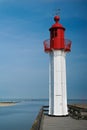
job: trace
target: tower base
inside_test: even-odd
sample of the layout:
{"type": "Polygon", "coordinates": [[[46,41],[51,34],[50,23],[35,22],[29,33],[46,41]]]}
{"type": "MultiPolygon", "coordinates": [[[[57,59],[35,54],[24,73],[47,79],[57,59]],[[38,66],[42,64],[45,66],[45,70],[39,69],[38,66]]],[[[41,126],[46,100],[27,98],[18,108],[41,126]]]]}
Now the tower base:
{"type": "Polygon", "coordinates": [[[62,115],[52,115],[48,114],[48,116],[55,117],[66,117],[70,114],[62,115]]]}

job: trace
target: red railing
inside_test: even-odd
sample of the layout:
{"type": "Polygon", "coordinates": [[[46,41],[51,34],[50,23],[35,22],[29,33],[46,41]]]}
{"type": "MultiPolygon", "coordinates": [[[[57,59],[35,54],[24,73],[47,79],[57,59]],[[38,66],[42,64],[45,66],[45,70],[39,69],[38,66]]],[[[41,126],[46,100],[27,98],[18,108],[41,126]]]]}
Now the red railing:
{"type": "Polygon", "coordinates": [[[67,39],[64,39],[64,42],[65,46],[64,50],[67,52],[71,51],[71,41],[67,39]]]}
{"type": "MultiPolygon", "coordinates": [[[[65,44],[64,48],[65,52],[67,52],[71,51],[71,41],[67,39],[64,39],[64,46],[65,44]]],[[[45,52],[49,52],[52,51],[53,48],[50,47],[50,39],[46,40],[44,42],[44,50],[45,52]]]]}
{"type": "Polygon", "coordinates": [[[50,39],[46,40],[44,42],[44,51],[47,52],[51,51],[50,44],[50,39]]]}

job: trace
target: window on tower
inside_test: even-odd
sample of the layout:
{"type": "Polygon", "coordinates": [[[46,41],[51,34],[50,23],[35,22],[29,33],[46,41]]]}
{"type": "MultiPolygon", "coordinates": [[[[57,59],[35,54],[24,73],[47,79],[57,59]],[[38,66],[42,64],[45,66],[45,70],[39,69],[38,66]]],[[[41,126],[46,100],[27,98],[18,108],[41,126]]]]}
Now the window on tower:
{"type": "Polygon", "coordinates": [[[51,39],[54,38],[54,31],[52,29],[51,34],[51,39]]]}
{"type": "Polygon", "coordinates": [[[57,29],[55,29],[55,38],[57,35],[57,29]]]}
{"type": "Polygon", "coordinates": [[[58,36],[56,27],[55,29],[51,30],[51,39],[58,36]]]}

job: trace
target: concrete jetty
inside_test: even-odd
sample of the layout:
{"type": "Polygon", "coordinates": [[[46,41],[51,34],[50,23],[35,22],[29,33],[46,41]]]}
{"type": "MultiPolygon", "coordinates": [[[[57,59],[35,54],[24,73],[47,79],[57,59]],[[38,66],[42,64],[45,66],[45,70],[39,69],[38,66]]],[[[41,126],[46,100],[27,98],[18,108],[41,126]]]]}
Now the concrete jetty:
{"type": "Polygon", "coordinates": [[[46,115],[44,115],[44,118],[42,123],[41,130],[87,130],[87,120],[80,120],[72,119],[74,118],[67,116],[69,117],[53,117],[46,115]]]}
{"type": "Polygon", "coordinates": [[[31,130],[87,130],[87,104],[75,104],[71,105],[68,105],[68,109],[69,115],[65,117],[50,116],[46,113],[48,113],[48,106],[43,106],[40,110],[38,115],[32,126],[31,130]]]}
{"type": "Polygon", "coordinates": [[[74,105],[68,105],[69,112],[69,116],[65,117],[54,117],[46,115],[45,114],[41,124],[41,129],[39,130],[87,130],[87,104],[76,104],[74,105]]]}

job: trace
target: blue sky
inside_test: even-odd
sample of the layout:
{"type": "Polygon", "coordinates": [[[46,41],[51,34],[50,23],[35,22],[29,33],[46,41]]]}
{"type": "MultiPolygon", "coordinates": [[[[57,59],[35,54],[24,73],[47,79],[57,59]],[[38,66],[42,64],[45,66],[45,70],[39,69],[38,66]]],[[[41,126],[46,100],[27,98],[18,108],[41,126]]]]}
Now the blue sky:
{"type": "Polygon", "coordinates": [[[61,19],[60,22],[66,29],[65,34],[65,38],[72,40],[72,49],[71,53],[67,54],[67,88],[68,98],[79,98],[83,99],[85,98],[87,99],[87,68],[87,18],[86,14],[87,10],[87,1],[85,0],[0,0],[0,97],[10,98],[14,97],[19,98],[19,97],[26,98],[48,98],[48,69],[49,59],[48,55],[44,53],[43,46],[43,42],[45,39],[49,39],[49,29],[54,22],[53,19],[55,12],[56,9],[59,8],[61,9],[60,15],[61,19]]]}

